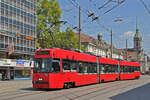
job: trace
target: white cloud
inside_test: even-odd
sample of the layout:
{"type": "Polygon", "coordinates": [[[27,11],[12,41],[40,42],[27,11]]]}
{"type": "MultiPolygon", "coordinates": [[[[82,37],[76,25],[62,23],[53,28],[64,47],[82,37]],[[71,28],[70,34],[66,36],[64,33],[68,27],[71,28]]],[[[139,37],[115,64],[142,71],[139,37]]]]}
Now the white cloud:
{"type": "Polygon", "coordinates": [[[128,32],[124,32],[120,37],[133,37],[134,33],[133,31],[126,31],[128,32]]]}

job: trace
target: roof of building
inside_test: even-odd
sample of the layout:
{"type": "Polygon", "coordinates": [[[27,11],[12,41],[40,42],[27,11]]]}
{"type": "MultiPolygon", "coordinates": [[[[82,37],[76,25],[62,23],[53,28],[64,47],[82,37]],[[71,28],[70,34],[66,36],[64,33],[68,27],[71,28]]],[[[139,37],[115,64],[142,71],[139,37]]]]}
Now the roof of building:
{"type": "Polygon", "coordinates": [[[142,39],[142,38],[139,32],[135,34],[134,38],[142,39]]]}
{"type": "Polygon", "coordinates": [[[101,31],[99,34],[98,32],[98,36],[102,36],[102,35],[101,31]]]}

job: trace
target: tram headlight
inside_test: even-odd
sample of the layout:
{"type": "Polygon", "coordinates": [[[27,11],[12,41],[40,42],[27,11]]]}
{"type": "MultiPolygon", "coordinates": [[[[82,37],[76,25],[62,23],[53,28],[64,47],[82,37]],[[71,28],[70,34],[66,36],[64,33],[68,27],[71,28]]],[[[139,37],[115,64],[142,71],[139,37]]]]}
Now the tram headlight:
{"type": "Polygon", "coordinates": [[[44,79],[42,78],[37,79],[40,81],[41,81],[44,79]]]}

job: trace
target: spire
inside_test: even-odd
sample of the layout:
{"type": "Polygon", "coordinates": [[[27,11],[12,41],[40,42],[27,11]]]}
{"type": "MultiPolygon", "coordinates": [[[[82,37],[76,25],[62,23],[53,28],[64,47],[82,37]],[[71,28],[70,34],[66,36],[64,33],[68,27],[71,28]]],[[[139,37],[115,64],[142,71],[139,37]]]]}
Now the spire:
{"type": "Polygon", "coordinates": [[[136,16],[136,33],[140,32],[139,31],[137,18],[136,16]]]}
{"type": "Polygon", "coordinates": [[[136,33],[134,37],[135,38],[142,39],[142,38],[139,32],[138,24],[137,17],[136,18],[136,33]]]}
{"type": "Polygon", "coordinates": [[[142,38],[139,31],[137,18],[136,16],[136,33],[134,37],[134,46],[135,50],[141,50],[142,46],[142,38]]]}

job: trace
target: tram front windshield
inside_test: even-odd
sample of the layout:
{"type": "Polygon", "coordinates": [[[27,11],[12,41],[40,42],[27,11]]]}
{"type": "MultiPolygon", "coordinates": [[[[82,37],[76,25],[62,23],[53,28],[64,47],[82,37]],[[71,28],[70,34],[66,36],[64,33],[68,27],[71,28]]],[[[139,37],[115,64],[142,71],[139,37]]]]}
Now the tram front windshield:
{"type": "Polygon", "coordinates": [[[49,58],[36,58],[35,60],[34,69],[34,73],[49,73],[50,72],[51,62],[52,60],[49,58]]]}
{"type": "Polygon", "coordinates": [[[51,58],[37,58],[33,61],[35,61],[34,68],[34,73],[56,73],[60,72],[60,66],[58,61],[54,60],[51,58]]]}

